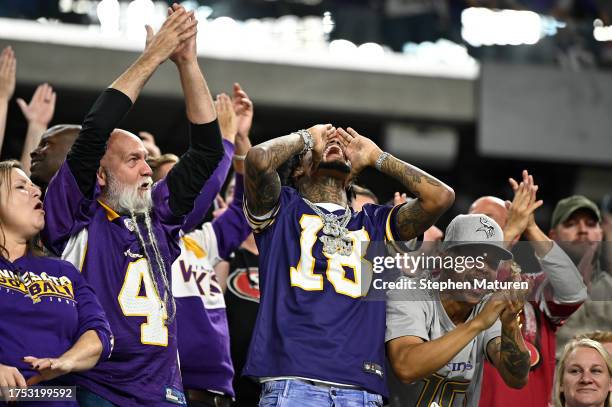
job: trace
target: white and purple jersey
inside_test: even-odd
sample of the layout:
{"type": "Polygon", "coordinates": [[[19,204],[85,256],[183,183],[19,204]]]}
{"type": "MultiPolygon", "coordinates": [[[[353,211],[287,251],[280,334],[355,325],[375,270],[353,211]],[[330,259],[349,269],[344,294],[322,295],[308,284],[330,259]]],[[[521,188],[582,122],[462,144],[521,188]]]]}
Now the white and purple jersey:
{"type": "MultiPolygon", "coordinates": [[[[172,267],[172,287],[177,306],[179,349],[183,384],[186,389],[210,390],[234,396],[232,385],[234,371],[230,354],[230,343],[225,303],[223,294],[213,267],[220,261],[224,259],[244,241],[250,232],[250,228],[242,212],[243,192],[243,175],[235,174],[236,183],[234,199],[225,212],[218,218],[182,236],[179,242],[181,254],[172,267]]],[[[209,207],[200,207],[200,202],[208,205],[220,190],[227,175],[234,149],[231,143],[224,141],[225,155],[219,165],[205,185],[196,202],[196,207],[185,224],[190,225],[193,217],[199,210],[202,218],[209,207]]],[[[189,227],[184,225],[183,230],[189,232],[189,227]]]]}
{"type": "MultiPolygon", "coordinates": [[[[391,406],[402,406],[429,407],[433,405],[455,407],[478,407],[483,374],[484,361],[488,359],[487,352],[488,343],[501,335],[501,324],[498,318],[493,325],[477,335],[445,365],[428,377],[409,384],[401,384],[397,378],[391,377],[395,399],[391,401],[391,406]]],[[[437,291],[424,290],[415,292],[408,290],[397,289],[388,292],[386,341],[390,341],[403,336],[411,336],[418,337],[425,341],[433,341],[451,332],[457,328],[446,312],[437,291]]],[[[483,309],[490,296],[486,296],[473,309],[466,321],[474,319],[483,309]]],[[[432,279],[431,274],[426,271],[427,279],[432,279]]],[[[401,277],[404,281],[410,277],[401,277]]]]}
{"type": "MultiPolygon", "coordinates": [[[[99,360],[102,362],[108,358],[112,349],[112,337],[109,325],[103,310],[93,291],[74,267],[66,261],[28,254],[12,262],[0,256],[0,328],[0,364],[17,368],[26,380],[39,373],[23,361],[23,357],[28,356],[56,358],[68,351],[85,332],[92,330],[96,332],[103,346],[103,350],[99,360]]],[[[51,382],[43,382],[43,385],[67,385],[74,384],[71,376],[63,376],[51,382]]],[[[45,402],[45,406],[77,406],[76,402],[45,402]]]]}
{"type": "MultiPolygon", "coordinates": [[[[266,217],[252,216],[245,205],[247,218],[252,225],[260,255],[259,278],[261,295],[258,316],[243,374],[263,379],[286,377],[295,377],[360,387],[377,394],[387,395],[384,375],[385,361],[385,302],[362,300],[369,276],[361,268],[361,242],[393,240],[398,236],[395,230],[395,207],[364,205],[362,212],[353,212],[347,228],[353,241],[353,252],[349,255],[324,255],[320,239],[323,222],[306,203],[295,189],[283,186],[277,207],[266,217]]],[[[335,204],[318,204],[324,212],[332,211],[338,215],[344,214],[344,209],[335,204]]]]}
{"type": "Polygon", "coordinates": [[[165,179],[155,184],[152,189],[153,208],[150,213],[151,233],[147,232],[144,220],[137,216],[135,220],[117,213],[97,199],[100,192],[95,176],[110,133],[130,108],[132,103],[127,96],[115,89],[107,89],[96,102],[83,123],[83,127],[65,162],[50,183],[45,197],[46,225],[42,234],[43,240],[48,249],[75,265],[95,291],[106,313],[115,337],[115,348],[111,358],[90,371],[77,375],[78,384],[118,406],[165,406],[185,403],[178,362],[177,335],[177,318],[171,318],[160,294],[166,290],[158,263],[146,259],[156,259],[151,237],[155,239],[165,270],[170,271],[173,262],[181,252],[178,243],[179,233],[186,216],[193,210],[194,201],[222,157],[223,149],[216,122],[190,126],[192,135],[189,149],[165,179]],[[144,249],[137,235],[137,228],[144,240],[144,249]]]}
{"type": "MultiPolygon", "coordinates": [[[[130,217],[121,216],[100,202],[86,199],[81,192],[68,166],[65,162],[50,184],[45,199],[45,209],[47,213],[46,242],[55,242],[53,250],[76,266],[94,289],[104,307],[115,336],[115,349],[112,357],[95,368],[78,376],[78,383],[104,398],[118,405],[157,405],[166,399],[166,389],[173,393],[182,391],[177,355],[176,318],[169,322],[166,308],[155,290],[148,269],[147,261],[138,238],[133,231],[136,226],[144,229],[144,225],[135,225],[130,217]],[[62,236],[70,237],[68,241],[59,238],[62,236]]],[[[151,217],[154,232],[164,259],[175,259],[179,253],[177,239],[182,220],[173,216],[167,205],[168,189],[164,181],[156,183],[152,192],[154,207],[151,217]]],[[[162,288],[163,282],[158,278],[157,286],[162,288]]]]}

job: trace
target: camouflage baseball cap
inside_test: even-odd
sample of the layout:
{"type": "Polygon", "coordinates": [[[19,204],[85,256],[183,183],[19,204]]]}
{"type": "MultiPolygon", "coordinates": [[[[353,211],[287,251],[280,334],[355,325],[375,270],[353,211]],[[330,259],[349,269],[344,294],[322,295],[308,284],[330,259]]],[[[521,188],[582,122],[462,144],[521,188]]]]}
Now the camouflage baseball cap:
{"type": "Polygon", "coordinates": [[[574,195],[563,199],[558,202],[553,212],[551,222],[551,228],[555,228],[559,224],[565,222],[577,209],[587,209],[593,212],[598,222],[601,222],[601,215],[598,207],[594,202],[582,195],[574,195]]]}

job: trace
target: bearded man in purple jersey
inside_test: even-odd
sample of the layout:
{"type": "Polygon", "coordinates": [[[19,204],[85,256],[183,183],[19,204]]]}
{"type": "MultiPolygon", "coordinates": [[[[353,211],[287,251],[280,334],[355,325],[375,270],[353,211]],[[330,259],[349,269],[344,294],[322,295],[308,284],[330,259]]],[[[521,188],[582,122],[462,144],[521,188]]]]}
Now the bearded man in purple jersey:
{"type": "Polygon", "coordinates": [[[115,354],[94,369],[75,378],[80,388],[77,395],[81,406],[164,406],[185,404],[177,357],[177,329],[174,302],[169,281],[172,262],[179,254],[178,237],[185,218],[193,211],[194,201],[223,156],[223,149],[212,98],[198,64],[195,39],[197,20],[182,7],[175,4],[156,35],[147,26],[147,44],[142,54],[98,99],[86,117],[81,130],[64,163],[50,183],[45,200],[47,220],[42,236],[45,244],[51,251],[74,264],[97,293],[115,334],[115,354]],[[185,98],[187,117],[190,123],[190,147],[164,180],[152,185],[150,167],[146,164],[147,152],[141,140],[133,134],[116,128],[133,104],[150,76],[169,57],[177,66],[185,98]]]}
{"type": "Polygon", "coordinates": [[[245,175],[245,213],[254,230],[260,257],[259,265],[261,298],[257,322],[243,374],[257,378],[263,385],[260,406],[381,406],[386,393],[384,367],[385,301],[361,301],[364,296],[362,284],[369,278],[361,268],[361,243],[371,241],[411,240],[427,230],[454,201],[454,191],[432,176],[384,152],[370,140],[350,128],[346,130],[328,125],[319,125],[268,141],[252,148],[247,155],[245,175]],[[375,167],[382,173],[400,181],[417,199],[394,207],[365,204],[361,212],[353,212],[349,206],[346,190],[354,176],[367,167],[375,167]],[[282,164],[297,155],[298,164],[289,174],[296,188],[282,187],[277,171],[282,164]]]}

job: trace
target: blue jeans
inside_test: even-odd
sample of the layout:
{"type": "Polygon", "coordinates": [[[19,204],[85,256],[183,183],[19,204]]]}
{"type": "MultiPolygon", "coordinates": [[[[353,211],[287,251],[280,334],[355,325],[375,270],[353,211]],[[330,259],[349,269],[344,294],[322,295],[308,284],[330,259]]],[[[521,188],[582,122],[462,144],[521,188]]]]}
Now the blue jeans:
{"type": "Polygon", "coordinates": [[[105,399],[90,391],[84,388],[79,386],[76,393],[78,402],[80,407],[116,407],[115,405],[105,399]]]}
{"type": "Polygon", "coordinates": [[[383,403],[380,395],[367,392],[362,390],[322,386],[316,386],[298,379],[292,379],[290,380],[281,380],[271,381],[263,383],[259,407],[382,407],[383,403]]]}

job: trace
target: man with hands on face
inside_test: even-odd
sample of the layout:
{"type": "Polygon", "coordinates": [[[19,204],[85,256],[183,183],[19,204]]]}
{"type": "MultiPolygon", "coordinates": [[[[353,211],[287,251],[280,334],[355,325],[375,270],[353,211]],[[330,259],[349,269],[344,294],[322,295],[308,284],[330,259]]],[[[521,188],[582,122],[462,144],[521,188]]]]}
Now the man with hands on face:
{"type": "Polygon", "coordinates": [[[247,155],[245,169],[245,214],[254,231],[260,257],[259,271],[261,296],[258,318],[243,375],[257,377],[263,384],[260,406],[275,406],[282,402],[285,406],[331,406],[346,403],[365,406],[382,405],[382,397],[387,394],[384,376],[385,303],[381,301],[361,301],[364,295],[362,285],[369,277],[361,267],[361,243],[371,241],[410,240],[423,233],[454,202],[453,190],[428,174],[384,152],[370,140],[350,128],[346,130],[328,125],[319,125],[262,143],[252,148],[247,155]],[[354,176],[369,165],[400,181],[418,199],[395,207],[366,204],[360,212],[353,212],[349,206],[346,190],[354,176]],[[292,187],[282,186],[278,170],[286,162],[292,187]]]}
{"type": "Polygon", "coordinates": [[[526,384],[529,367],[529,353],[522,338],[517,317],[522,308],[524,291],[500,291],[487,296],[487,290],[475,287],[474,280],[495,281],[500,261],[512,259],[512,254],[503,247],[503,232],[494,220],[485,215],[458,215],[448,226],[442,246],[442,256],[465,257],[487,256],[480,267],[477,262],[472,269],[459,271],[444,267],[440,272],[438,279],[473,283],[471,288],[436,291],[393,290],[388,293],[387,308],[387,354],[396,377],[405,384],[390,402],[395,406],[477,406],[480,394],[483,366],[485,358],[492,362],[508,386],[518,389],[526,384]]]}

